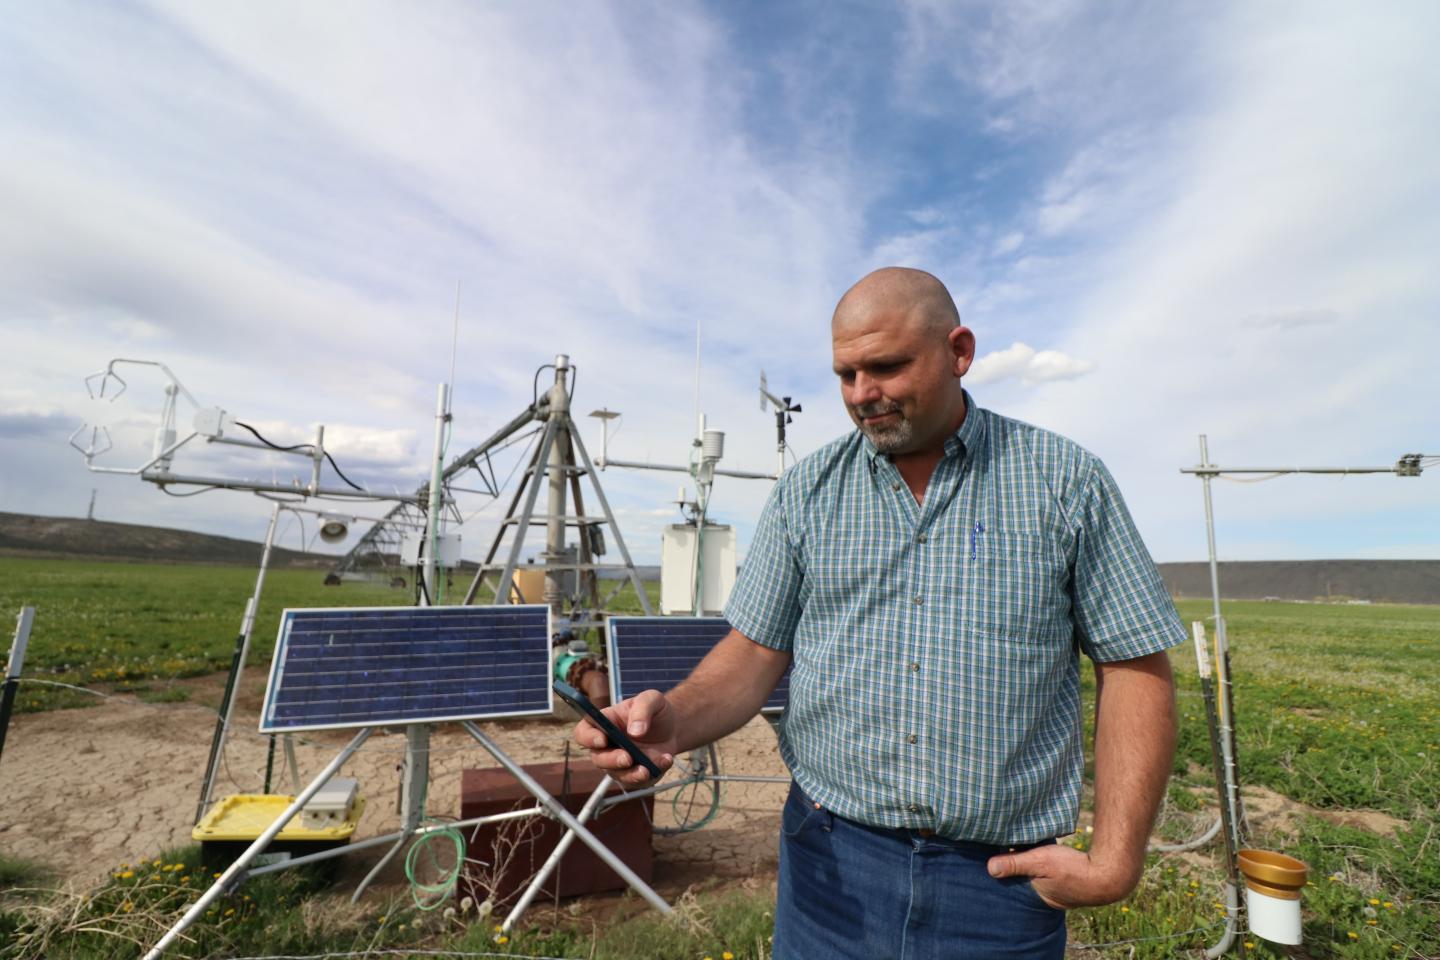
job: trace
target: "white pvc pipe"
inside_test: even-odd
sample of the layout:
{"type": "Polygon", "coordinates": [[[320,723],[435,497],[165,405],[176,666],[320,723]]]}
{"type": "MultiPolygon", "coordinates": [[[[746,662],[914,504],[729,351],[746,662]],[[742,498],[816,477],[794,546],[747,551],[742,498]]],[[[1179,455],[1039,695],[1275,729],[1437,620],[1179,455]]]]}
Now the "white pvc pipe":
{"type": "Polygon", "coordinates": [[[221,875],[205,893],[155,945],[145,956],[143,960],[157,960],[176,939],[204,913],[205,909],[233,884],[242,878],[250,862],[254,860],[330,779],[371,734],[372,728],[362,728],[352,740],[295,799],[275,820],[221,875]]]}
{"type": "Polygon", "coordinates": [[[633,889],[662,914],[669,915],[673,910],[652,888],[600,841],[533,778],[507,755],[472,720],[464,720],[460,724],[475,739],[557,819],[567,828],[574,833],[633,889]]]}

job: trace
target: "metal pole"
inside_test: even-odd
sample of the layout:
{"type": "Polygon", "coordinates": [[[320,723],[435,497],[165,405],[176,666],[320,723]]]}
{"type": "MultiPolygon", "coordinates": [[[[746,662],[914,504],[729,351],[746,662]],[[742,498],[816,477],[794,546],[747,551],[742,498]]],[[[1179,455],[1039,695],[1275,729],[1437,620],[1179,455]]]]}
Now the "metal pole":
{"type": "Polygon", "coordinates": [[[176,939],[204,913],[205,909],[225,891],[242,878],[250,862],[264,850],[289,822],[331,778],[372,733],[371,728],[363,728],[351,741],[294,800],[288,808],[229,866],[206,892],[156,944],[145,956],[144,960],[157,960],[176,939]]]}
{"type": "Polygon", "coordinates": [[[1210,740],[1213,772],[1215,777],[1220,810],[1219,819],[1223,829],[1227,864],[1227,876],[1232,884],[1239,884],[1237,853],[1239,849],[1236,842],[1237,832],[1234,827],[1234,810],[1230,800],[1227,759],[1223,743],[1222,726],[1217,707],[1211,664],[1203,624],[1196,621],[1192,626],[1202,695],[1206,710],[1207,728],[1210,740]]]}
{"type": "Polygon", "coordinates": [[[673,910],[654,890],[597,838],[521,767],[510,758],[471,720],[463,720],[460,724],[560,822],[577,836],[633,889],[662,914],[669,915],[673,910]]]}
{"type": "MultiPolygon", "coordinates": [[[[347,845],[280,861],[247,871],[247,877],[258,876],[354,853],[362,850],[392,842],[407,835],[402,830],[392,833],[354,842],[347,845]]],[[[519,819],[545,814],[539,805],[518,811],[513,811],[455,822],[447,822],[419,828],[412,835],[418,836],[443,830],[456,829],[492,822],[519,819]]]]}
{"type": "MultiPolygon", "coordinates": [[[[559,840],[549,856],[534,876],[502,925],[501,932],[507,934],[514,928],[556,868],[576,837],[575,833],[567,831],[559,840]]],[[[607,774],[592,792],[576,818],[578,822],[584,823],[593,817],[613,780],[607,774]]]]}
{"type": "Polygon", "coordinates": [[[558,617],[565,615],[564,576],[560,570],[566,559],[565,488],[566,481],[568,441],[566,425],[568,421],[569,401],[566,385],[566,377],[569,370],[569,356],[560,353],[555,359],[555,381],[550,393],[549,417],[556,424],[548,459],[548,510],[545,561],[544,602],[550,606],[553,616],[558,617]]]}
{"type": "Polygon", "coordinates": [[[507,603],[516,568],[533,515],[539,489],[539,472],[546,463],[558,429],[558,420],[551,418],[546,423],[531,473],[527,479],[528,487],[524,507],[515,528],[508,557],[494,596],[494,603],[507,603]]]}
{"type": "MultiPolygon", "coordinates": [[[[194,822],[198,824],[212,801],[226,737],[233,720],[235,706],[238,699],[240,682],[249,648],[278,525],[278,521],[283,505],[277,501],[272,508],[254,589],[245,607],[230,671],[215,728],[194,822]]],[[[269,777],[267,771],[265,790],[269,790],[269,777]]]]}
{"type": "MultiPolygon", "coordinates": [[[[1216,549],[1211,488],[1212,474],[1207,472],[1201,473],[1206,524],[1209,570],[1212,589],[1213,613],[1217,628],[1221,620],[1220,593],[1218,581],[1218,563],[1216,549]]],[[[1199,439],[1202,469],[1211,467],[1208,457],[1208,445],[1206,435],[1200,434],[1199,439]]]]}
{"type": "Polygon", "coordinates": [[[35,609],[28,606],[22,608],[17,617],[17,626],[7,662],[3,693],[0,693],[0,753],[2,753],[20,680],[26,650],[34,619],[35,609]]]}
{"type": "Polygon", "coordinates": [[[579,456],[587,473],[591,476],[597,498],[607,522],[614,535],[615,542],[623,560],[632,584],[640,601],[645,616],[652,616],[653,612],[648,595],[635,569],[634,564],[618,525],[595,471],[579,432],[575,430],[572,435],[576,452],[579,456]]]}

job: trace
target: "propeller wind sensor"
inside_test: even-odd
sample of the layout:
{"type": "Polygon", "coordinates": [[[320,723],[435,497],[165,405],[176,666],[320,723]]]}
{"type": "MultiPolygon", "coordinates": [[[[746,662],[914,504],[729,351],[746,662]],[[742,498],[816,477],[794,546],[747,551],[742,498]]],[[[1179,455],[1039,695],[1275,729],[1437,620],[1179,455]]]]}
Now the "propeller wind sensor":
{"type": "Polygon", "coordinates": [[[769,391],[766,375],[762,368],[760,375],[760,408],[762,412],[766,411],[767,402],[775,407],[777,438],[777,449],[779,456],[780,472],[784,471],[784,456],[787,445],[786,440],[786,425],[794,421],[791,413],[802,413],[802,406],[797,403],[793,404],[790,396],[778,397],[769,391]]]}

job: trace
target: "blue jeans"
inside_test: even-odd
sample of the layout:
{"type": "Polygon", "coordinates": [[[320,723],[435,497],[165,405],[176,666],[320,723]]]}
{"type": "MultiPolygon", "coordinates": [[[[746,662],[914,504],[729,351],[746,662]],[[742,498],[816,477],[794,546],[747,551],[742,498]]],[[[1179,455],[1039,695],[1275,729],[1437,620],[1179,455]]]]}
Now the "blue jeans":
{"type": "Polygon", "coordinates": [[[990,878],[986,865],[989,858],[1011,848],[947,840],[912,830],[871,828],[837,816],[817,806],[793,783],[782,814],[777,905],[773,943],[773,960],[939,960],[943,958],[975,958],[979,960],[1060,960],[1065,953],[1065,912],[1045,905],[1026,878],[990,878]]]}

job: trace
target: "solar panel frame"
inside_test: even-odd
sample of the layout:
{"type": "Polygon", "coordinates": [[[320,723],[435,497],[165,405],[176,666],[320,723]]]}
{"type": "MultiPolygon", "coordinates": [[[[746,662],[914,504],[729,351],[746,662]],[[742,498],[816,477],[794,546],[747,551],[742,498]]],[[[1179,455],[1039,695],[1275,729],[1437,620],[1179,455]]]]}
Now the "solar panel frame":
{"type": "MultiPolygon", "coordinates": [[[[678,684],[732,628],[723,617],[666,616],[654,617],[613,615],[606,618],[606,638],[612,702],[617,702],[652,688],[666,692],[678,684]],[[648,644],[662,643],[667,640],[673,641],[664,651],[666,662],[638,665],[635,661],[648,644]],[[694,642],[697,635],[714,638],[702,646],[694,642]],[[675,644],[677,630],[682,643],[675,644]],[[699,628],[710,628],[714,633],[704,632],[699,628]],[[632,661],[627,669],[626,660],[632,661]]],[[[789,666],[760,710],[762,714],[780,714],[788,701],[790,670],[789,666]]]]}
{"type": "Polygon", "coordinates": [[[549,715],[553,710],[551,609],[542,603],[483,606],[285,608],[282,614],[260,719],[260,733],[280,733],[549,715]],[[425,630],[434,635],[423,639],[392,637],[372,644],[382,649],[363,651],[364,657],[399,656],[405,661],[378,667],[373,659],[350,659],[338,654],[328,669],[315,669],[326,657],[309,638],[332,629],[324,648],[335,647],[335,637],[359,632],[349,627],[392,623],[404,621],[391,632],[425,630]],[[518,691],[497,689],[494,670],[494,630],[513,631],[503,638],[513,656],[500,666],[521,668],[519,696],[495,707],[496,696],[518,691]],[[293,685],[308,675],[338,678],[343,671],[345,679],[325,686],[328,698],[299,700],[290,696],[312,688],[293,685]],[[466,656],[461,676],[424,677],[437,658],[466,656]],[[381,668],[404,671],[397,682],[403,684],[379,696],[371,672],[381,668]],[[332,702],[352,705],[350,710],[304,712],[303,707],[332,702]],[[521,618],[519,623],[497,623],[486,614],[521,618]],[[390,642],[407,644],[398,654],[382,653],[390,642]],[[470,684],[459,689],[437,689],[436,685],[470,684]],[[400,707],[392,710],[376,708],[381,701],[400,707]],[[431,666],[416,663],[417,658],[432,658],[431,666]],[[492,636],[475,636],[476,631],[489,629],[492,636]],[[487,708],[481,701],[488,698],[493,706],[487,708]],[[343,694],[358,694],[347,701],[343,694]]]}

